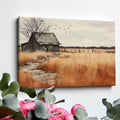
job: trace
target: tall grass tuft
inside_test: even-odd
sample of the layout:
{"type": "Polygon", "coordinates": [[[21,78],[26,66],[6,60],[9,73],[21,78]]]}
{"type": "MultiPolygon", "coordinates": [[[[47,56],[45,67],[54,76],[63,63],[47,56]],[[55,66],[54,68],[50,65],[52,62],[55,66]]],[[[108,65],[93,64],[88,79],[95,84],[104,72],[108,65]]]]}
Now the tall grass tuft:
{"type": "MultiPolygon", "coordinates": [[[[61,55],[62,57],[60,57],[54,58],[48,61],[42,62],[44,63],[39,64],[38,69],[44,70],[46,72],[54,72],[60,74],[63,79],[61,84],[63,84],[63,86],[69,86],[67,85],[78,86],[88,86],[92,85],[96,86],[103,85],[114,85],[115,83],[115,58],[114,54],[105,53],[101,53],[97,54],[96,53],[92,54],[88,54],[70,53],[72,54],[68,56],[70,57],[66,57],[66,54],[64,58],[63,57],[65,55],[61,55]]],[[[60,53],[63,54],[65,53],[60,53]]]]}

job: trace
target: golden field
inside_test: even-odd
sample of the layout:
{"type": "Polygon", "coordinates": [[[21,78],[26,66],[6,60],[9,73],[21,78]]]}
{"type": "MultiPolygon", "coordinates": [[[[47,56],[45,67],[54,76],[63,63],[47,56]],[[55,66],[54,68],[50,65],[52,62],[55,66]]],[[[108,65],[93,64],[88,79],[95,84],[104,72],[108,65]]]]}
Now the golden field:
{"type": "MultiPolygon", "coordinates": [[[[19,52],[19,66],[23,66],[25,63],[30,62],[36,62],[40,59],[46,58],[51,56],[51,58],[40,63],[36,68],[38,70],[42,70],[47,73],[49,72],[54,73],[58,73],[61,77],[61,79],[56,80],[57,78],[54,80],[59,82],[54,82],[54,85],[61,87],[66,86],[64,87],[77,86],[104,86],[115,85],[115,54],[113,53],[106,53],[102,51],[103,52],[98,52],[92,53],[88,52],[82,53],[76,52],[72,53],[66,52],[53,53],[51,52],[35,52],[31,53],[27,52],[19,52]],[[52,58],[53,55],[54,56],[54,55],[56,56],[52,58]]],[[[27,85],[24,81],[29,82],[30,81],[31,81],[29,87],[47,87],[50,85],[46,83],[43,86],[41,81],[35,81],[30,74],[31,73],[27,73],[23,70],[19,70],[19,81],[23,86],[27,85]],[[23,77],[24,75],[24,80],[23,79],[22,75],[23,77]]]]}
{"type": "Polygon", "coordinates": [[[36,62],[40,59],[42,59],[46,57],[52,56],[55,54],[51,52],[46,53],[48,52],[41,52],[43,51],[39,52],[40,51],[34,52],[24,52],[20,51],[19,54],[18,60],[19,66],[21,66],[28,62],[36,62]]]}

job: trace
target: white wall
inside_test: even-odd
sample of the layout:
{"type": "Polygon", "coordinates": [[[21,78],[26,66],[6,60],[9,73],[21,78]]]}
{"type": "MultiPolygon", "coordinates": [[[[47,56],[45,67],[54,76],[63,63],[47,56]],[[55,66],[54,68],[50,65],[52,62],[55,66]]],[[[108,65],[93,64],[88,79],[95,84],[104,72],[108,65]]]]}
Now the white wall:
{"type": "MultiPolygon", "coordinates": [[[[0,78],[2,74],[2,73],[7,72],[11,74],[11,80],[17,80],[17,75],[16,71],[17,67],[17,63],[16,59],[17,55],[16,47],[17,41],[16,34],[16,20],[18,16],[40,17],[55,18],[65,18],[82,19],[103,20],[114,20],[116,23],[116,86],[112,87],[88,87],[66,88],[57,88],[55,94],[58,100],[61,99],[65,98],[66,102],[62,104],[58,104],[63,107],[65,107],[68,111],[74,104],[78,103],[81,104],[85,106],[89,114],[89,116],[98,116],[100,119],[104,114],[105,116],[105,108],[102,104],[101,99],[102,101],[102,98],[106,97],[111,101],[120,97],[118,93],[120,90],[120,51],[120,9],[119,4],[120,6],[120,1],[118,0],[0,0],[0,78]]],[[[24,97],[21,93],[19,97],[22,100],[24,97]]]]}

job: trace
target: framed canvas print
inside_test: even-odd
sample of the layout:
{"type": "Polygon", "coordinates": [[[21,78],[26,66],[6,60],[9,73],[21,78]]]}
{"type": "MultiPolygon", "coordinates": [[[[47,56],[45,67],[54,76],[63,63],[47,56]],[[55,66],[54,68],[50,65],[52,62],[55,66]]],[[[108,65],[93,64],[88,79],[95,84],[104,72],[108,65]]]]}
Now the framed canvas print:
{"type": "Polygon", "coordinates": [[[69,19],[57,19],[43,18],[23,17],[19,17],[18,20],[18,79],[21,86],[32,87],[36,88],[39,87],[49,87],[54,85],[58,87],[66,87],[87,86],[111,86],[115,85],[115,22],[111,21],[75,20],[69,19]]]}

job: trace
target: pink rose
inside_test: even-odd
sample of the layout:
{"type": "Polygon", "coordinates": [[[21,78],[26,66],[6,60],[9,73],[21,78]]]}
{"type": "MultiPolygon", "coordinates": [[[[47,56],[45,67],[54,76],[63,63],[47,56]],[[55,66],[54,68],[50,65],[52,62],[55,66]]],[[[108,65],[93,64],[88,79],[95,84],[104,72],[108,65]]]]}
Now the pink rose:
{"type": "Polygon", "coordinates": [[[58,113],[59,117],[63,120],[64,120],[66,115],[69,114],[68,111],[63,108],[57,108],[52,112],[54,112],[58,113]]]}
{"type": "Polygon", "coordinates": [[[71,112],[75,117],[75,114],[76,108],[80,107],[86,111],[85,107],[79,104],[77,104],[73,106],[71,110],[71,112]]]}
{"type": "MultiPolygon", "coordinates": [[[[33,102],[20,101],[19,104],[20,104],[20,108],[19,108],[25,116],[27,118],[29,110],[34,110],[35,108],[35,103],[33,102]]],[[[49,114],[53,113],[54,109],[58,108],[57,107],[57,105],[55,104],[51,105],[51,106],[46,103],[44,103],[45,105],[49,110],[49,114]]]]}
{"type": "Polygon", "coordinates": [[[63,120],[58,116],[60,115],[54,115],[47,120],[63,120]]]}
{"type": "Polygon", "coordinates": [[[65,120],[74,120],[74,119],[73,115],[69,113],[69,115],[68,113],[65,117],[65,120]]]}
{"type": "Polygon", "coordinates": [[[0,119],[1,120],[14,120],[8,116],[6,117],[0,119]]]}
{"type": "Polygon", "coordinates": [[[47,120],[74,120],[73,115],[69,113],[69,114],[67,110],[65,110],[64,108],[57,108],[52,111],[52,112],[56,112],[57,113],[57,115],[54,115],[47,120]],[[57,118],[57,119],[56,118],[57,118]],[[58,118],[59,118],[59,119],[58,118]]]}
{"type": "Polygon", "coordinates": [[[53,113],[56,108],[58,108],[56,104],[48,105],[46,102],[44,103],[45,105],[49,110],[49,114],[53,113]]]}
{"type": "Polygon", "coordinates": [[[57,108],[59,107],[55,104],[54,104],[50,106],[49,111],[51,113],[53,113],[56,108],[57,108]]]}
{"type": "Polygon", "coordinates": [[[25,116],[27,118],[29,110],[34,110],[35,106],[35,103],[33,102],[20,101],[19,104],[20,104],[20,108],[19,108],[21,111],[25,116]]]}

